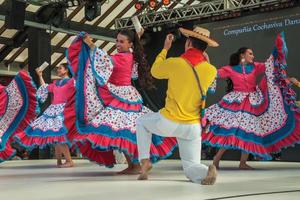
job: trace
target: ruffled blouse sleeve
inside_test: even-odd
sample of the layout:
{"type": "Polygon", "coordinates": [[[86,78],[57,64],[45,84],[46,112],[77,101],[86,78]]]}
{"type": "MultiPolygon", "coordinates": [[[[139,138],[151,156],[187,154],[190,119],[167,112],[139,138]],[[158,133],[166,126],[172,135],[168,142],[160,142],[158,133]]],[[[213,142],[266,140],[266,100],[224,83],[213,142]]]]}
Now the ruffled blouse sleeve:
{"type": "Polygon", "coordinates": [[[113,71],[114,66],[113,65],[112,58],[103,50],[99,48],[95,48],[91,57],[91,61],[92,69],[93,74],[96,79],[98,84],[102,86],[106,84],[108,81],[113,71]]]}
{"type": "Polygon", "coordinates": [[[40,103],[44,103],[48,97],[48,94],[53,92],[54,83],[50,83],[52,84],[45,84],[39,87],[39,89],[38,89],[36,94],[37,96],[37,98],[40,103]]]}

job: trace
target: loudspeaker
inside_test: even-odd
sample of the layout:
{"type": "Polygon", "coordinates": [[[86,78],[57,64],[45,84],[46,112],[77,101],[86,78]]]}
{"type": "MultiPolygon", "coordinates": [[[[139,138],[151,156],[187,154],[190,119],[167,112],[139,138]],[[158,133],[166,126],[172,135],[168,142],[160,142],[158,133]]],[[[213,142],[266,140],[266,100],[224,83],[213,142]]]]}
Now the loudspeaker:
{"type": "Polygon", "coordinates": [[[23,29],[24,25],[25,15],[26,6],[26,2],[24,1],[14,0],[10,0],[8,3],[7,14],[5,18],[5,27],[11,29],[19,29],[17,30],[23,29]]]}

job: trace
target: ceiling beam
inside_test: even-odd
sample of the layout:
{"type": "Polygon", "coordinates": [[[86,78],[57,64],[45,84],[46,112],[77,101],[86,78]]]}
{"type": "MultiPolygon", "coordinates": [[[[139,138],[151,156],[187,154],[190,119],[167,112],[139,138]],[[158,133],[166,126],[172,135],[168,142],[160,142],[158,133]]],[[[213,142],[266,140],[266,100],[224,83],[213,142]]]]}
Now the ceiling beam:
{"type": "MultiPolygon", "coordinates": [[[[9,45],[13,45],[13,39],[9,38],[3,37],[0,36],[0,44],[9,45]]],[[[63,47],[59,47],[61,48],[57,48],[55,52],[60,53],[64,53],[67,48],[63,47]]],[[[20,47],[28,48],[28,41],[25,41],[20,47]]],[[[57,47],[53,45],[50,47],[55,48],[57,47]]]]}
{"type": "MultiPolygon", "coordinates": [[[[7,65],[14,62],[14,60],[21,54],[17,54],[17,52],[21,51],[23,52],[27,47],[28,49],[28,41],[25,41],[16,52],[16,53],[9,58],[9,59],[4,62],[5,65],[7,65]]],[[[14,46],[14,43],[13,39],[2,37],[0,35],[0,44],[3,44],[9,46],[14,46]]],[[[59,47],[52,45],[51,48],[52,48],[52,52],[59,53],[60,53],[64,54],[67,48],[59,46],[59,47]]]]}
{"type": "MultiPolygon", "coordinates": [[[[115,38],[116,32],[117,31],[106,28],[100,27],[95,28],[94,26],[86,24],[83,24],[79,22],[71,21],[64,21],[59,28],[54,27],[47,24],[40,23],[36,20],[35,13],[26,11],[25,16],[25,25],[27,26],[44,29],[48,30],[52,30],[57,32],[68,33],[66,34],[76,35],[80,32],[82,31],[89,32],[92,37],[106,41],[115,41],[115,38]]],[[[0,20],[5,20],[6,13],[7,11],[2,7],[0,7],[0,20]]]]}
{"type": "Polygon", "coordinates": [[[22,45],[25,41],[27,38],[27,31],[28,27],[24,27],[24,29],[23,30],[18,32],[12,39],[12,44],[8,45],[6,45],[2,50],[1,48],[0,55],[0,62],[2,62],[9,54],[13,49],[18,47],[22,45]]]}
{"type": "Polygon", "coordinates": [[[107,17],[108,17],[108,15],[112,13],[115,8],[117,8],[118,4],[119,6],[123,0],[118,0],[111,6],[110,6],[108,10],[102,15],[101,16],[97,21],[96,19],[96,22],[92,25],[97,26],[107,17]]]}
{"type": "Polygon", "coordinates": [[[13,45],[13,40],[11,38],[1,37],[0,35],[0,44],[7,45],[13,45]]]}

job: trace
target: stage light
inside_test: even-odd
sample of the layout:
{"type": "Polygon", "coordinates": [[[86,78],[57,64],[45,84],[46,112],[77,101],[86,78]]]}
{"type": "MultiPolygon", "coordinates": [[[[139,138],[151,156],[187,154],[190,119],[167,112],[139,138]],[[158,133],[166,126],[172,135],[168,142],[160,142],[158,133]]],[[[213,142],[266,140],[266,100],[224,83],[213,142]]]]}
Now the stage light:
{"type": "Polygon", "coordinates": [[[162,31],[162,27],[160,26],[158,26],[157,29],[158,32],[162,31]]]}
{"type": "Polygon", "coordinates": [[[143,6],[144,2],[143,1],[139,1],[135,3],[135,9],[137,10],[141,10],[143,6]]]}
{"type": "Polygon", "coordinates": [[[157,5],[157,1],[155,0],[149,0],[149,3],[148,1],[149,6],[151,9],[155,9],[157,5]]]}
{"type": "Polygon", "coordinates": [[[162,4],[165,6],[168,6],[170,4],[170,0],[162,0],[162,4]]]}
{"type": "Polygon", "coordinates": [[[64,19],[65,19],[66,14],[66,10],[65,9],[61,9],[52,19],[51,21],[53,26],[58,27],[62,24],[64,19]]]}
{"type": "Polygon", "coordinates": [[[72,7],[79,6],[80,5],[82,0],[69,0],[67,1],[68,7],[72,7]]]}
{"type": "Polygon", "coordinates": [[[85,18],[87,21],[91,21],[95,19],[96,17],[100,16],[101,12],[101,1],[93,0],[89,0],[91,1],[86,2],[85,7],[85,18]]]}
{"type": "Polygon", "coordinates": [[[59,27],[62,23],[66,15],[66,5],[61,3],[54,3],[46,5],[40,7],[37,11],[36,14],[36,18],[38,22],[51,24],[56,27],[59,27]]]}
{"type": "Polygon", "coordinates": [[[152,28],[153,32],[157,32],[157,27],[154,27],[152,28]]]}

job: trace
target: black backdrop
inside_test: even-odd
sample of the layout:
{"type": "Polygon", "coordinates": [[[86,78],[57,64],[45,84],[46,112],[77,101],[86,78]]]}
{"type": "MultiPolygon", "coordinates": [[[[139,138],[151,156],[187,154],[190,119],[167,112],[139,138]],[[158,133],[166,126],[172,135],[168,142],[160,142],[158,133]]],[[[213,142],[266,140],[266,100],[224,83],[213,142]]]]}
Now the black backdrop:
{"type": "MultiPolygon", "coordinates": [[[[256,61],[262,62],[266,60],[272,51],[276,35],[282,31],[286,32],[285,33],[288,50],[288,75],[296,77],[300,82],[300,11],[300,7],[296,7],[287,9],[265,13],[260,13],[253,15],[243,16],[238,18],[208,23],[197,20],[186,22],[179,25],[185,27],[192,28],[195,23],[207,28],[211,31],[211,37],[218,41],[221,47],[216,48],[210,48],[207,50],[212,64],[219,68],[224,65],[228,64],[230,54],[236,52],[238,48],[245,46],[253,49],[256,61]]],[[[152,64],[157,54],[161,51],[166,34],[174,31],[174,27],[163,27],[163,31],[159,32],[146,32],[151,39],[145,46],[145,50],[149,63],[152,64]]],[[[156,111],[164,105],[166,86],[166,81],[162,80],[156,80],[156,90],[150,91],[142,91],[146,103],[152,110],[156,111]]],[[[225,93],[225,79],[218,82],[217,92],[213,95],[209,95],[208,100],[208,106],[213,103],[217,102],[225,93]]],[[[185,38],[181,37],[180,39],[176,40],[168,54],[168,57],[175,56],[179,56],[184,50],[184,46],[185,38]]],[[[300,161],[300,157],[295,154],[296,149],[292,148],[282,154],[285,160],[296,160],[300,161]]],[[[300,94],[300,89],[294,88],[298,95],[300,94]]],[[[300,151],[299,146],[297,151],[300,151]]]]}

